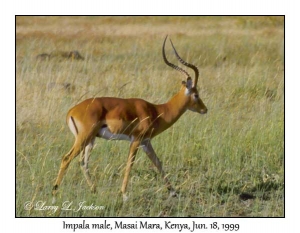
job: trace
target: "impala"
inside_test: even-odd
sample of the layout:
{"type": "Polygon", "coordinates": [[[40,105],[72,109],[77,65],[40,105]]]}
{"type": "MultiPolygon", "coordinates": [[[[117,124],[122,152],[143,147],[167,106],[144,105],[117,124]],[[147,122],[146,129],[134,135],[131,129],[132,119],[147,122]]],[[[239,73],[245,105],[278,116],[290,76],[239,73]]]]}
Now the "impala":
{"type": "Polygon", "coordinates": [[[167,103],[161,104],[153,104],[141,99],[135,98],[125,99],[110,97],[91,98],[87,99],[70,109],[66,118],[67,123],[71,131],[75,137],[75,141],[73,146],[67,154],[63,156],[58,174],[53,189],[53,194],[54,200],[59,186],[70,163],[81,151],[80,163],[83,173],[91,189],[95,191],[95,186],[91,178],[88,167],[90,153],[93,147],[96,136],[108,140],[125,140],[130,141],[130,147],[121,190],[124,200],[126,200],[126,189],[128,182],[129,176],[138,148],[142,148],[149,158],[157,168],[172,196],[177,194],[171,185],[151,144],[151,139],[164,131],[174,124],[187,109],[202,114],[207,113],[207,108],[199,97],[197,88],[197,84],[199,73],[197,67],[184,61],[178,54],[171,40],[170,41],[177,59],[184,65],[192,69],[195,73],[194,82],[186,71],[168,61],[165,54],[165,47],[166,37],[163,43],[162,50],[163,59],[166,64],[180,72],[186,77],[186,81],[182,81],[181,87],[178,93],[171,98],[167,103]]]}

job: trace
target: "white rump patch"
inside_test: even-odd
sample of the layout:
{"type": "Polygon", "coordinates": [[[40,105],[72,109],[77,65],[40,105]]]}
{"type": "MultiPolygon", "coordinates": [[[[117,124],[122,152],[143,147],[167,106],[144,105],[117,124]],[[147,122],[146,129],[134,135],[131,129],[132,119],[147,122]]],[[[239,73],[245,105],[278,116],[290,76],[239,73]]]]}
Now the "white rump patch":
{"type": "Polygon", "coordinates": [[[74,119],[74,117],[72,121],[72,119],[71,116],[68,121],[68,125],[71,131],[74,135],[76,137],[78,133],[77,134],[78,125],[74,125],[75,120],[74,119]],[[74,120],[74,123],[73,121],[74,120]]]}

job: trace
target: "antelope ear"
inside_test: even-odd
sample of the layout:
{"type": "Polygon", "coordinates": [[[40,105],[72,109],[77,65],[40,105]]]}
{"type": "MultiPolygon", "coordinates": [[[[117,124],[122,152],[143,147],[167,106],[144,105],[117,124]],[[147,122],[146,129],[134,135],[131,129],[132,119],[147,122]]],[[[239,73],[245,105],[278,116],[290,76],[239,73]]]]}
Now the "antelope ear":
{"type": "Polygon", "coordinates": [[[186,82],[183,82],[183,85],[184,83],[186,88],[185,91],[185,95],[189,96],[191,94],[191,90],[193,85],[193,82],[191,78],[189,77],[188,77],[186,82]]]}
{"type": "Polygon", "coordinates": [[[191,78],[189,77],[188,76],[186,83],[186,87],[189,91],[192,87],[193,85],[193,82],[191,78]]]}

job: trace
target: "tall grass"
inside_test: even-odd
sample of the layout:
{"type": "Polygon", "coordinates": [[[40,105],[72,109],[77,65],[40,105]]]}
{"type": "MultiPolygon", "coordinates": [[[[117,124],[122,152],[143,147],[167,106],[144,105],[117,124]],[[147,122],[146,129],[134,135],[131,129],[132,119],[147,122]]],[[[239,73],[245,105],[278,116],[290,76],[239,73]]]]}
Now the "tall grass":
{"type": "MultiPolygon", "coordinates": [[[[179,216],[284,216],[284,98],[283,17],[83,17],[17,17],[16,72],[17,115],[16,160],[16,212],[18,216],[179,216]],[[71,148],[74,138],[65,123],[65,117],[69,108],[83,99],[96,96],[137,97],[156,103],[166,102],[179,90],[182,75],[164,65],[161,54],[161,45],[166,34],[170,35],[180,55],[189,62],[197,65],[200,71],[199,88],[201,98],[209,109],[208,114],[203,116],[190,112],[185,113],[170,129],[153,139],[153,145],[172,183],[180,193],[179,197],[170,199],[159,174],[144,153],[140,151],[132,170],[128,189],[129,201],[123,204],[119,193],[129,146],[126,142],[97,140],[91,157],[90,166],[91,173],[97,184],[97,193],[90,192],[76,158],[70,165],[60,188],[56,205],[60,206],[66,201],[73,202],[74,207],[84,200],[86,205],[105,206],[103,210],[59,211],[25,209],[24,204],[28,201],[35,203],[42,201],[51,206],[51,189],[57,174],[62,156],[71,148]],[[69,51],[78,50],[85,57],[85,61],[59,60],[39,61],[34,58],[37,54],[55,50],[69,51]],[[75,92],[69,92],[61,88],[46,89],[49,82],[63,83],[68,82],[75,86],[75,92]],[[254,195],[254,199],[241,199],[243,193],[254,195]]],[[[168,44],[168,60],[176,60],[168,44]]]]}

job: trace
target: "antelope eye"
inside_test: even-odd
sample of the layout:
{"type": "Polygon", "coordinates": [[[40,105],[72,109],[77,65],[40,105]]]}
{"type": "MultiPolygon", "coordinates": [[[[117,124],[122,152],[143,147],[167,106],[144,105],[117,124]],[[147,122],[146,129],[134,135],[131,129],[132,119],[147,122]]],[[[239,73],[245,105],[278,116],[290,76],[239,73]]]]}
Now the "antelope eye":
{"type": "Polygon", "coordinates": [[[199,95],[197,94],[194,95],[195,98],[199,98],[199,95]]]}

